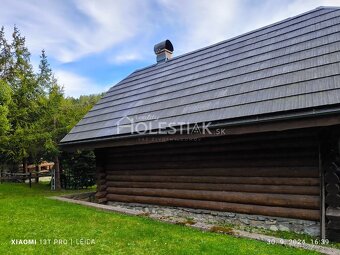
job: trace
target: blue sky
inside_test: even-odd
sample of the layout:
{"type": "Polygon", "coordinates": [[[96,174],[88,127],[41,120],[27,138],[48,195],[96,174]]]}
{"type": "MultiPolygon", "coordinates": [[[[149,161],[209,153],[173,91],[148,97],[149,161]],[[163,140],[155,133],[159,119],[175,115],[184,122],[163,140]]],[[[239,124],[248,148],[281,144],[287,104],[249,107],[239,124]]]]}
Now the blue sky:
{"type": "Polygon", "coordinates": [[[153,52],[153,45],[166,39],[172,40],[175,50],[173,55],[177,56],[190,51],[195,50],[249,31],[321,6],[340,6],[340,0],[94,0],[1,0],[0,17],[0,25],[5,26],[8,37],[15,23],[26,38],[27,44],[32,54],[32,59],[34,66],[38,65],[40,50],[45,49],[52,67],[67,96],[105,92],[109,88],[135,70],[155,63],[155,56],[153,52]]]}

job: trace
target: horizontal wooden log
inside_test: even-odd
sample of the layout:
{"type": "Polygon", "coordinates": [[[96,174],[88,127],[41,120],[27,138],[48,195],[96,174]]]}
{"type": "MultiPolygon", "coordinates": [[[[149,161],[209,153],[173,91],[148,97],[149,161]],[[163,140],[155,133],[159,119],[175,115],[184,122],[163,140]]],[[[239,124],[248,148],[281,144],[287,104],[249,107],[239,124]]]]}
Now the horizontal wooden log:
{"type": "Polygon", "coordinates": [[[242,167],[237,167],[233,168],[216,168],[204,169],[200,168],[192,169],[184,169],[182,168],[174,169],[134,170],[121,170],[113,168],[108,169],[107,175],[132,175],[155,176],[216,176],[253,177],[266,177],[270,176],[277,177],[319,177],[319,171],[317,167],[242,167]]]}
{"type": "MultiPolygon", "coordinates": [[[[227,145],[229,144],[234,145],[238,144],[263,143],[268,142],[266,143],[279,144],[289,142],[293,140],[299,141],[301,139],[308,142],[313,141],[313,143],[317,144],[317,137],[314,131],[310,132],[305,130],[303,132],[298,130],[297,131],[289,132],[271,133],[250,135],[234,136],[227,135],[227,136],[201,138],[199,143],[203,146],[227,145]]],[[[148,150],[171,149],[175,148],[179,149],[181,148],[186,149],[195,146],[197,146],[197,142],[185,141],[167,141],[169,142],[142,144],[133,146],[133,148],[130,146],[126,146],[112,147],[108,149],[105,149],[105,152],[112,153],[131,152],[135,152],[148,150]]]]}
{"type": "Polygon", "coordinates": [[[337,195],[331,194],[329,194],[327,195],[325,200],[327,204],[333,207],[340,207],[340,194],[335,194],[337,195]]]}
{"type": "Polygon", "coordinates": [[[244,204],[267,205],[295,208],[299,208],[318,209],[320,205],[319,196],[303,195],[297,195],[257,193],[231,192],[220,191],[190,190],[159,189],[143,188],[129,188],[109,187],[107,190],[108,194],[117,194],[130,195],[143,196],[162,197],[177,198],[199,200],[217,201],[226,202],[239,203],[244,204]]]}
{"type": "Polygon", "coordinates": [[[200,159],[189,161],[182,161],[160,162],[144,162],[143,164],[130,160],[124,164],[118,163],[113,160],[106,165],[107,171],[111,169],[128,170],[147,169],[151,169],[184,168],[190,169],[201,168],[206,168],[235,167],[287,167],[289,166],[296,167],[300,166],[307,167],[309,166],[314,167],[318,164],[318,159],[309,157],[305,158],[304,157],[291,159],[281,157],[276,159],[270,160],[263,159],[241,160],[225,160],[225,159],[210,161],[203,161],[200,159]]]}
{"type": "Polygon", "coordinates": [[[325,174],[325,182],[329,184],[339,184],[340,182],[339,176],[334,172],[329,172],[325,174]]]}
{"type": "Polygon", "coordinates": [[[318,147],[317,141],[313,140],[305,140],[305,138],[296,139],[287,141],[283,140],[271,141],[260,141],[253,143],[245,142],[241,143],[227,144],[222,144],[216,143],[205,144],[201,142],[198,144],[191,144],[186,146],[178,147],[174,146],[170,147],[158,146],[144,146],[144,148],[137,149],[133,148],[125,148],[122,150],[108,151],[107,154],[108,156],[116,158],[126,157],[133,154],[133,157],[141,157],[168,155],[172,156],[178,154],[186,155],[190,154],[215,153],[222,153],[220,152],[228,153],[237,151],[238,153],[242,153],[244,154],[248,152],[253,154],[258,153],[266,149],[268,152],[283,151],[283,152],[294,149],[295,151],[295,155],[298,155],[305,150],[310,150],[317,151],[318,147]],[[273,151],[268,151],[270,149],[273,151]]]}
{"type": "Polygon", "coordinates": [[[108,201],[115,201],[137,203],[155,204],[159,205],[168,206],[175,206],[202,209],[230,212],[262,215],[266,216],[283,217],[299,219],[312,220],[319,220],[320,215],[319,210],[290,208],[270,206],[266,206],[250,205],[233,203],[198,200],[179,199],[173,198],[154,197],[144,196],[137,196],[114,194],[108,194],[107,197],[108,201]]]}
{"type": "Polygon", "coordinates": [[[143,163],[164,162],[175,162],[179,161],[181,162],[204,161],[223,160],[236,161],[247,160],[249,161],[254,160],[271,161],[279,160],[283,158],[290,161],[291,160],[302,158],[317,159],[318,153],[316,149],[310,150],[304,149],[298,153],[291,149],[286,150],[282,151],[275,149],[264,151],[250,151],[246,152],[238,151],[214,153],[209,151],[208,147],[205,152],[198,154],[192,154],[158,155],[156,157],[152,155],[147,157],[143,156],[137,156],[129,153],[126,157],[111,157],[111,155],[107,161],[108,164],[112,163],[117,164],[131,163],[130,161],[143,163]]]}
{"type": "Polygon", "coordinates": [[[259,184],[278,185],[299,185],[303,186],[308,185],[319,185],[319,178],[286,178],[264,177],[225,177],[203,176],[142,176],[120,175],[108,175],[107,178],[107,186],[112,186],[110,181],[117,181],[140,182],[154,182],[189,183],[209,183],[232,184],[259,184]]]}
{"type": "MultiPolygon", "coordinates": [[[[313,148],[307,147],[290,147],[279,149],[273,146],[273,148],[268,148],[266,151],[262,150],[252,150],[249,148],[241,150],[242,149],[237,150],[234,148],[223,148],[218,147],[206,148],[205,147],[192,149],[191,151],[186,150],[184,151],[174,149],[169,151],[162,149],[157,150],[159,151],[141,152],[137,153],[131,152],[122,153],[118,154],[106,154],[110,158],[109,162],[113,160],[121,162],[132,158],[139,161],[155,158],[155,156],[161,160],[159,161],[164,161],[171,157],[174,160],[179,160],[183,159],[192,160],[193,156],[197,156],[210,158],[214,158],[221,157],[224,155],[231,159],[251,159],[256,157],[259,158],[277,158],[281,155],[288,157],[309,157],[307,156],[315,157],[317,154],[317,147],[313,148]],[[294,150],[298,150],[301,152],[290,153],[288,152],[294,150]]],[[[256,148],[256,145],[252,146],[256,148]]]]}
{"type": "Polygon", "coordinates": [[[155,188],[176,189],[199,190],[222,191],[252,192],[263,193],[290,194],[311,195],[319,195],[321,189],[317,186],[301,186],[271,185],[267,185],[231,184],[220,184],[198,183],[176,183],[154,182],[110,182],[111,187],[137,188],[155,188]]]}
{"type": "Polygon", "coordinates": [[[326,190],[329,194],[333,194],[335,195],[340,193],[340,186],[337,184],[328,184],[327,183],[326,190]]]}

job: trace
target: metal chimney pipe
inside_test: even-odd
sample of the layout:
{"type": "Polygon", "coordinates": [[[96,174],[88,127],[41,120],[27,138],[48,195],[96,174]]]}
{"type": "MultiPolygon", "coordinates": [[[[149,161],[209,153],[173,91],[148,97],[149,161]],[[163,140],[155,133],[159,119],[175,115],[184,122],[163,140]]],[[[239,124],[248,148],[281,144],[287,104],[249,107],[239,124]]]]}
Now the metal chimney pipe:
{"type": "Polygon", "coordinates": [[[171,44],[170,40],[166,40],[164,41],[159,43],[154,46],[154,51],[157,57],[156,56],[157,63],[164,62],[172,58],[172,54],[174,50],[172,43],[171,44]]]}

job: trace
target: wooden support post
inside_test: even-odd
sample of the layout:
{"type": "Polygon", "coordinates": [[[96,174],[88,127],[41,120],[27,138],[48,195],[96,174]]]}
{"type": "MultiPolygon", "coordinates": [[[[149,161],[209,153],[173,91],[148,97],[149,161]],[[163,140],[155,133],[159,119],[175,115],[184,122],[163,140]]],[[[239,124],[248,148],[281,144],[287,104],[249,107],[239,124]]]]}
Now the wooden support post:
{"type": "MultiPolygon", "coordinates": [[[[54,160],[55,174],[55,188],[56,190],[60,190],[61,188],[61,179],[60,166],[59,157],[57,156],[56,155],[54,160]]],[[[66,185],[65,183],[65,187],[66,189],[66,185]]]]}
{"type": "Polygon", "coordinates": [[[321,145],[319,142],[319,165],[320,183],[320,235],[321,239],[326,239],[326,232],[325,228],[326,224],[325,209],[325,194],[324,175],[324,170],[322,166],[322,156],[321,149],[322,151],[321,145]]]}
{"type": "Polygon", "coordinates": [[[32,186],[32,175],[30,171],[29,173],[29,183],[30,189],[32,186]]]}

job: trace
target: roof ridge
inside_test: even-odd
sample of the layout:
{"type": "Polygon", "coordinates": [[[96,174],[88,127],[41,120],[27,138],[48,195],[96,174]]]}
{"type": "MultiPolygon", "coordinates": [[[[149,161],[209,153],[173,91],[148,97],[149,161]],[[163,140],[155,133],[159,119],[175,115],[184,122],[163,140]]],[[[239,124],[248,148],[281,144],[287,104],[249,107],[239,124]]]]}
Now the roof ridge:
{"type": "Polygon", "coordinates": [[[312,10],[321,9],[340,9],[340,7],[338,6],[320,6],[314,9],[312,10]]]}

